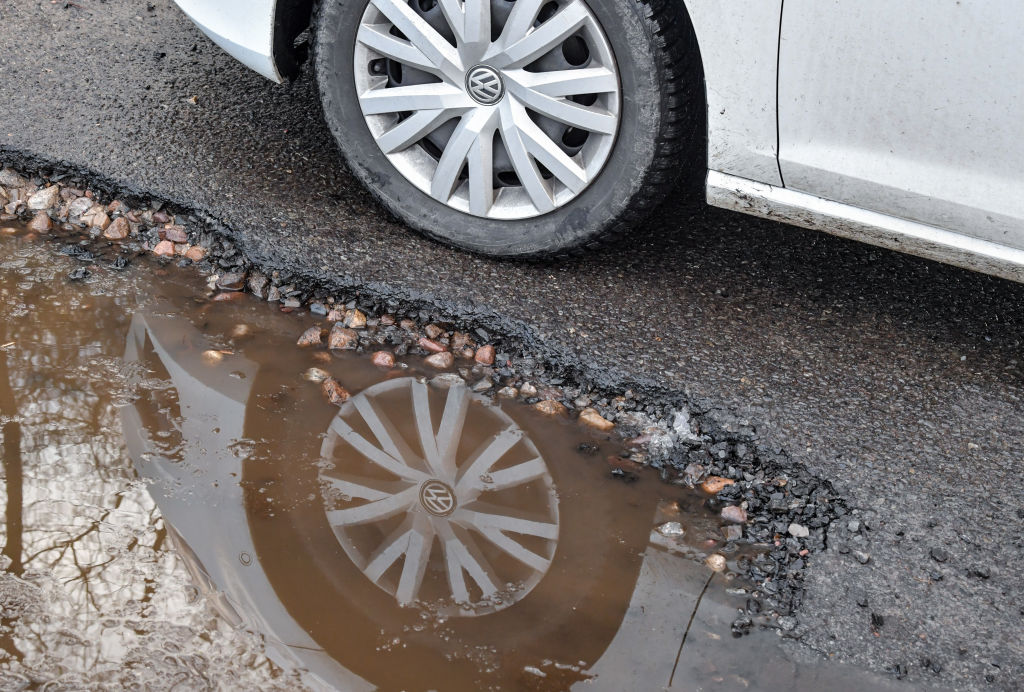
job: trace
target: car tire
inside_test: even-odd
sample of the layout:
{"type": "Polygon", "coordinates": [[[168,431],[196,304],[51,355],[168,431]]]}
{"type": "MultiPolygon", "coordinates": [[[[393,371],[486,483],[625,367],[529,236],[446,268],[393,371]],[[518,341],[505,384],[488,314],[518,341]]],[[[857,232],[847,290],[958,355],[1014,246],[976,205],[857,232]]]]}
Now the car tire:
{"type": "MultiPolygon", "coordinates": [[[[440,201],[409,180],[381,150],[361,107],[355,79],[357,36],[368,4],[334,0],[321,0],[314,14],[313,60],[324,117],[350,170],[401,221],[433,239],[480,254],[513,258],[541,258],[575,254],[626,233],[670,193],[687,167],[703,165],[694,158],[704,134],[698,131],[701,107],[699,61],[693,31],[683,9],[662,0],[584,0],[610,46],[618,74],[617,127],[604,164],[587,185],[552,210],[520,218],[494,218],[475,215],[440,201]]],[[[551,190],[560,185],[543,166],[551,190]]],[[[500,190],[499,174],[495,163],[494,185],[500,190]]],[[[422,6],[424,0],[414,0],[412,7],[422,6]]]]}

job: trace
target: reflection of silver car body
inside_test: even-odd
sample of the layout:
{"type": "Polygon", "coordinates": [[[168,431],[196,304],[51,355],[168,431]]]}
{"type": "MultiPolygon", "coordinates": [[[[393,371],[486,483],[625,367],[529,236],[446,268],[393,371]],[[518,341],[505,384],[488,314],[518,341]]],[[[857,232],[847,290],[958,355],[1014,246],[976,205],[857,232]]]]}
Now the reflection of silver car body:
{"type": "MultiPolygon", "coordinates": [[[[327,655],[285,608],[263,570],[254,542],[239,483],[246,454],[234,444],[243,437],[246,405],[259,365],[237,355],[225,355],[221,367],[211,368],[203,358],[203,337],[189,324],[164,312],[137,313],[131,326],[124,359],[156,372],[166,371],[180,411],[180,442],[187,450],[182,461],[170,461],[161,450],[165,442],[156,439],[153,427],[170,425],[169,419],[155,420],[144,398],[121,411],[127,448],[139,474],[150,482],[149,489],[167,522],[187,545],[181,548],[193,574],[221,593],[210,592],[211,598],[225,602],[221,608],[230,618],[265,635],[270,656],[281,665],[310,671],[310,683],[347,690],[368,690],[376,688],[327,655]]],[[[650,681],[651,665],[662,670],[667,684],[685,626],[708,575],[700,566],[653,545],[647,548],[633,602],[616,639],[590,672],[600,675],[598,689],[627,689],[632,675],[650,681]],[[637,650],[633,636],[648,636],[652,629],[664,631],[637,650]],[[672,600],[655,605],[667,588],[672,600]]],[[[664,542],[661,536],[652,532],[653,539],[664,542]]]]}
{"type": "MultiPolygon", "coordinates": [[[[895,4],[884,0],[846,0],[824,3],[813,0],[678,0],[676,10],[689,16],[698,42],[706,90],[708,168],[707,199],[712,204],[820,230],[1014,279],[1024,280],[1024,138],[1019,136],[1024,114],[1024,52],[1022,14],[1014,1],[947,3],[917,0],[895,4]]],[[[268,78],[279,81],[292,56],[283,31],[308,24],[310,3],[303,0],[176,0],[198,25],[229,53],[268,78]]]]}
{"type": "Polygon", "coordinates": [[[282,666],[309,670],[311,684],[357,691],[375,689],[327,656],[285,609],[259,565],[239,483],[245,455],[231,445],[243,438],[246,404],[258,365],[239,356],[225,355],[226,367],[213,369],[203,362],[202,350],[182,349],[183,344],[200,344],[203,338],[191,326],[169,313],[152,312],[133,316],[124,361],[166,370],[181,410],[177,420],[152,420],[142,401],[121,411],[126,446],[140,476],[150,481],[149,488],[165,519],[188,547],[181,551],[193,575],[201,577],[203,586],[222,590],[222,595],[208,591],[214,602],[225,598],[227,606],[219,609],[237,624],[241,623],[266,635],[268,654],[282,666]],[[153,436],[155,422],[158,430],[179,426],[180,441],[190,449],[182,456],[186,463],[168,460],[153,436]],[[245,374],[242,379],[231,373],[245,374]]]}
{"type": "MultiPolygon", "coordinates": [[[[248,452],[243,444],[246,413],[259,365],[239,355],[225,354],[216,368],[203,355],[209,345],[195,327],[168,311],[135,314],[129,333],[124,361],[151,374],[143,383],[144,395],[121,411],[127,450],[170,527],[178,550],[209,599],[232,624],[243,625],[264,635],[269,656],[280,665],[303,672],[305,682],[316,689],[375,690],[377,685],[359,676],[324,650],[286,608],[262,561],[276,557],[260,555],[240,483],[248,452]]],[[[735,604],[725,591],[728,583],[685,555],[673,539],[652,530],[645,544],[626,548],[643,553],[624,615],[604,643],[603,651],[583,674],[591,679],[572,686],[580,690],[700,689],[710,676],[704,665],[715,658],[716,644],[735,616],[735,604]],[[684,640],[693,652],[682,656],[684,640]]],[[[758,678],[767,689],[815,690],[842,680],[839,689],[863,689],[868,679],[841,670],[798,666],[762,638],[745,638],[726,651],[727,668],[744,671],[720,678],[714,689],[745,689],[758,678]]],[[[493,471],[481,482],[505,487],[528,476],[550,484],[546,469],[529,462],[511,465],[512,473],[493,471]]],[[[326,483],[388,503],[395,496],[370,494],[371,483],[356,489],[338,468],[326,466],[326,483]]],[[[323,444],[329,452],[352,428],[348,423],[357,405],[341,410],[323,444]]],[[[476,621],[517,610],[514,597],[501,612],[491,609],[477,614],[476,621]]],[[[406,392],[406,379],[383,383],[386,391],[406,392]]],[[[461,392],[456,392],[449,412],[465,414],[461,392]]],[[[363,399],[361,414],[372,417],[378,403],[363,399]]],[[[455,515],[443,501],[437,515],[455,515]]],[[[870,680],[874,689],[888,689],[886,681],[870,680]]],[[[505,415],[496,417],[502,427],[513,425],[505,415]]],[[[498,444],[509,448],[517,442],[504,438],[498,444]]],[[[496,454],[485,447],[477,459],[496,454]]],[[[529,455],[536,452],[531,442],[525,448],[529,455]]],[[[401,594],[385,589],[399,602],[401,594]]],[[[372,503],[362,505],[364,518],[372,503]]]]}

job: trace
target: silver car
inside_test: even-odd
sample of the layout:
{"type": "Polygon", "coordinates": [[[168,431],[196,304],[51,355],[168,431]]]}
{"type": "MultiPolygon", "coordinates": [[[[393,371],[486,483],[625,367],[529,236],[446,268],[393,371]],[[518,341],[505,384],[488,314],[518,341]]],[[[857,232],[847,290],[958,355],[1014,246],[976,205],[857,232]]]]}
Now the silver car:
{"type": "Polygon", "coordinates": [[[326,119],[350,168],[396,216],[431,237],[480,253],[509,257],[558,256],[629,231],[655,205],[675,192],[706,149],[708,203],[824,231],[1018,280],[1024,277],[1024,12],[1010,0],[956,2],[859,0],[377,0],[237,0],[175,0],[206,34],[236,58],[276,82],[294,75],[300,58],[295,39],[308,29],[312,45],[311,61],[326,119]]]}

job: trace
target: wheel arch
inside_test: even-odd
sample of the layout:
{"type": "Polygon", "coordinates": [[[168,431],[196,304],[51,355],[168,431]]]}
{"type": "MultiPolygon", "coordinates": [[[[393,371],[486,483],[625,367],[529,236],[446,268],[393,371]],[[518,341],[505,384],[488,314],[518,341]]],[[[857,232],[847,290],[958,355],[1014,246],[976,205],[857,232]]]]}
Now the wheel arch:
{"type": "Polygon", "coordinates": [[[279,72],[284,77],[293,78],[297,75],[300,67],[308,56],[308,47],[305,43],[296,45],[296,40],[312,23],[315,0],[277,0],[275,5],[273,31],[273,57],[279,72]]]}

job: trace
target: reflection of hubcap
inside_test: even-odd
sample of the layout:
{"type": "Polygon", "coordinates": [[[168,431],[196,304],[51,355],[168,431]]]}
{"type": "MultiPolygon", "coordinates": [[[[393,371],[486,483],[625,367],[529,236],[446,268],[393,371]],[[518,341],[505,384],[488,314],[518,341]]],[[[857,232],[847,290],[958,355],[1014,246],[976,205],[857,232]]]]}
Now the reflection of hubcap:
{"type": "Polygon", "coordinates": [[[491,105],[498,102],[503,94],[504,88],[501,78],[495,70],[485,65],[479,65],[468,72],[466,81],[467,89],[472,97],[478,102],[485,105],[491,105]]]}
{"type": "Polygon", "coordinates": [[[453,512],[456,506],[454,492],[443,482],[436,480],[430,480],[423,484],[420,491],[420,502],[427,511],[436,516],[447,516],[453,512]]]}
{"type": "Polygon", "coordinates": [[[346,554],[369,579],[403,603],[421,602],[448,614],[479,615],[505,608],[525,596],[548,571],[557,545],[559,525],[557,495],[546,464],[533,443],[502,410],[472,395],[461,382],[445,390],[410,377],[376,384],[346,402],[332,422],[322,447],[323,462],[321,477],[327,519],[346,554]]]}

